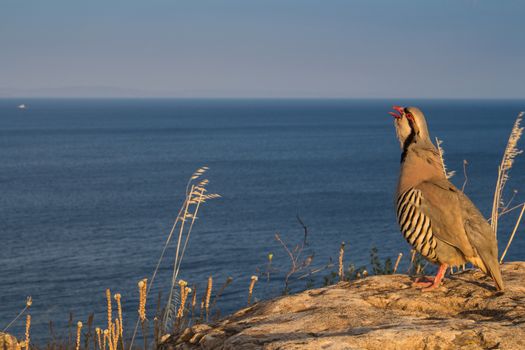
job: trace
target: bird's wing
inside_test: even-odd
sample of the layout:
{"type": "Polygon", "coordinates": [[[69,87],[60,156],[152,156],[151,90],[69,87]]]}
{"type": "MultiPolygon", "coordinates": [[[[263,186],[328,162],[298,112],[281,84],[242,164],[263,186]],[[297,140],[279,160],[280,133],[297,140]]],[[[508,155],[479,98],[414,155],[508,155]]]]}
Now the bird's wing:
{"type": "Polygon", "coordinates": [[[425,181],[414,187],[422,192],[421,211],[430,218],[434,235],[440,240],[458,249],[468,258],[475,257],[475,252],[465,230],[462,210],[460,200],[458,196],[458,191],[449,181],[442,179],[432,181],[425,181]]]}
{"type": "Polygon", "coordinates": [[[468,197],[459,191],[458,195],[464,219],[464,225],[467,236],[482,263],[473,262],[493,278],[499,290],[503,290],[503,285],[498,258],[498,249],[497,240],[493,229],[477,208],[468,197]]]}
{"type": "Polygon", "coordinates": [[[442,241],[455,247],[461,251],[469,261],[479,267],[493,278],[498,288],[502,291],[503,285],[498,260],[498,251],[496,237],[491,227],[477,208],[466,195],[445,179],[431,181],[425,181],[414,187],[421,191],[422,197],[421,210],[430,218],[435,236],[442,241]]]}

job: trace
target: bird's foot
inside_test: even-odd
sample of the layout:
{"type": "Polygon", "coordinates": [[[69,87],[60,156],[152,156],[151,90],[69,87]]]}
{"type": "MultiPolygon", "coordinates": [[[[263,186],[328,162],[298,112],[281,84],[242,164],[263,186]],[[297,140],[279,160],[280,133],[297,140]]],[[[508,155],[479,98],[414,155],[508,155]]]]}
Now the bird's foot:
{"type": "Polygon", "coordinates": [[[428,288],[433,285],[433,281],[416,281],[412,283],[412,287],[421,288],[428,288]]]}
{"type": "Polygon", "coordinates": [[[428,292],[433,290],[437,288],[441,285],[441,281],[437,282],[433,280],[428,281],[428,280],[424,281],[416,281],[412,283],[413,288],[414,287],[421,288],[421,291],[424,292],[428,292]]]}
{"type": "Polygon", "coordinates": [[[416,279],[414,283],[411,285],[418,287],[422,287],[421,291],[423,292],[427,292],[432,291],[439,287],[440,287],[447,268],[448,266],[445,264],[441,264],[437,274],[436,274],[435,278],[431,279],[425,276],[421,278],[416,279]]]}
{"type": "Polygon", "coordinates": [[[431,283],[431,285],[423,288],[422,287],[421,292],[429,292],[433,291],[441,286],[441,281],[440,281],[436,283],[435,282],[431,283]]]}
{"type": "Polygon", "coordinates": [[[434,278],[425,276],[420,276],[422,277],[417,277],[412,284],[413,287],[427,287],[433,283],[434,282],[434,278]]]}

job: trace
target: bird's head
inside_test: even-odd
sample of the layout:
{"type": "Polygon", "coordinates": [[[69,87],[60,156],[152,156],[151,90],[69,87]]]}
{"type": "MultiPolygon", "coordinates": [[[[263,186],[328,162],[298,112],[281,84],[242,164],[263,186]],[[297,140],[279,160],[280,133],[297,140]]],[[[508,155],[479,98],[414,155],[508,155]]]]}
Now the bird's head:
{"type": "Polygon", "coordinates": [[[411,144],[419,142],[425,143],[427,142],[431,142],[424,115],[418,107],[409,107],[393,106],[394,112],[388,112],[394,117],[394,121],[397,137],[400,143],[402,149],[406,149],[411,144]]]}

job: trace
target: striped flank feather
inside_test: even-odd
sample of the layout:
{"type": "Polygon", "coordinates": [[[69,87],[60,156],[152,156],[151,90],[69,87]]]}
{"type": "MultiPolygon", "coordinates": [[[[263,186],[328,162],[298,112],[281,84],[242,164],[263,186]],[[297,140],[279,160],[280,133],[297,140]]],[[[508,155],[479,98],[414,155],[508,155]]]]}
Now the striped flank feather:
{"type": "Polygon", "coordinates": [[[420,190],[412,188],[400,195],[397,201],[397,220],[404,237],[411,246],[418,252],[432,262],[436,262],[437,258],[435,250],[437,244],[432,232],[430,218],[423,213],[420,209],[422,198],[422,194],[420,190]]]}

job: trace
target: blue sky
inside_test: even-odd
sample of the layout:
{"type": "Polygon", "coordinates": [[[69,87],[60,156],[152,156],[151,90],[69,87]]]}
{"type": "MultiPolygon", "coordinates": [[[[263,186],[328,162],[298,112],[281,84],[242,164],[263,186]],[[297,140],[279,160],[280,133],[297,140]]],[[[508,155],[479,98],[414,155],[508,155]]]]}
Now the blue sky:
{"type": "Polygon", "coordinates": [[[212,97],[339,97],[362,98],[400,97],[449,98],[525,98],[525,1],[488,1],[464,0],[436,1],[242,0],[179,1],[175,0],[117,0],[107,1],[3,0],[0,9],[0,96],[25,95],[65,95],[212,97]]]}

